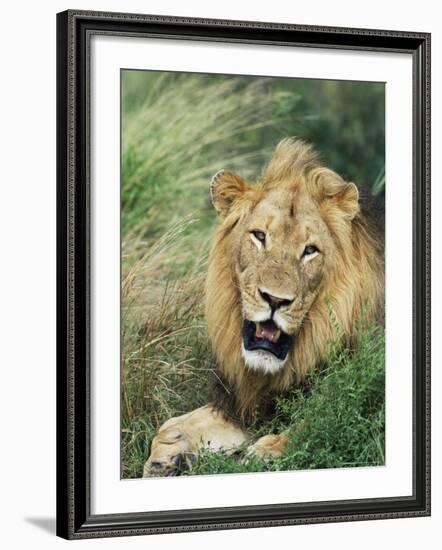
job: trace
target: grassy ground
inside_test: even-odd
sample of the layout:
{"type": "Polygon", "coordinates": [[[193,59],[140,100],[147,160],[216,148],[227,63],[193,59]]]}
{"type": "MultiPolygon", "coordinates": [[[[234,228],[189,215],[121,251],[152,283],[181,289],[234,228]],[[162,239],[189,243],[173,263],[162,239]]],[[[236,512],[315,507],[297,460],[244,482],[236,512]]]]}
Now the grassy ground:
{"type": "MultiPolygon", "coordinates": [[[[206,403],[211,379],[217,376],[211,363],[203,313],[203,287],[208,251],[216,217],[209,200],[208,185],[211,175],[221,168],[233,169],[245,177],[256,177],[278,140],[289,135],[304,135],[325,151],[328,138],[327,161],[338,170],[343,162],[342,151],[347,145],[356,156],[360,147],[360,160],[348,176],[355,181],[372,181],[372,194],[383,193],[383,127],[380,123],[383,111],[383,90],[377,85],[368,90],[359,83],[313,83],[309,81],[288,81],[125,71],[123,77],[122,232],[122,412],[122,478],[140,477],[153,434],[165,420],[206,403]],[[342,116],[342,132],[339,132],[339,112],[319,109],[324,96],[336,106],[341,102],[354,116],[342,116]],[[370,154],[362,153],[364,138],[357,134],[361,125],[374,139],[370,154]],[[380,112],[379,121],[371,114],[380,112]],[[331,127],[339,136],[331,136],[331,127]]],[[[382,464],[384,459],[384,345],[382,329],[374,327],[360,336],[360,345],[354,353],[331,351],[324,371],[312,373],[308,391],[297,391],[277,403],[277,413],[270,423],[252,427],[252,432],[259,435],[289,430],[290,444],[285,456],[272,462],[244,461],[241,456],[201,455],[192,473],[199,474],[302,468],[318,468],[382,464]]]]}
{"type": "Polygon", "coordinates": [[[375,326],[361,335],[358,349],[354,352],[345,351],[341,352],[331,351],[325,370],[313,372],[307,381],[308,389],[295,389],[290,396],[277,400],[276,413],[271,421],[254,426],[251,431],[256,437],[270,433],[286,432],[290,439],[287,450],[281,458],[264,461],[245,457],[243,451],[234,456],[228,456],[206,452],[198,460],[192,474],[212,474],[217,473],[269,471],[380,465],[384,463],[384,345],[383,332],[380,327],[375,326]]]}

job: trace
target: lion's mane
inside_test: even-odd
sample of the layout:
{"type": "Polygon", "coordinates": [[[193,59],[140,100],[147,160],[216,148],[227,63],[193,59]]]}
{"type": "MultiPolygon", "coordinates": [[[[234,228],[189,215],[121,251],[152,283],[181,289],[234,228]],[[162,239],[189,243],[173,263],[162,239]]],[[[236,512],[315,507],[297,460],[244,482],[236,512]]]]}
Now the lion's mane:
{"type": "MultiPolygon", "coordinates": [[[[355,333],[355,323],[363,317],[366,323],[376,318],[381,319],[383,314],[384,276],[382,241],[372,225],[361,211],[353,219],[349,230],[342,218],[342,211],[328,207],[325,200],[320,210],[338,251],[334,267],[308,314],[296,338],[296,347],[281,371],[275,374],[268,374],[247,369],[241,354],[242,338],[242,328],[241,297],[235,277],[235,258],[232,254],[230,236],[233,229],[241,221],[244,206],[239,202],[226,219],[220,223],[213,240],[206,283],[206,314],[208,333],[212,348],[221,392],[214,401],[227,415],[247,422],[269,396],[285,392],[294,384],[301,383],[310,369],[318,367],[322,363],[331,342],[337,338],[336,327],[341,331],[345,341],[351,343],[355,333]]],[[[295,189],[301,180],[318,203],[333,183],[333,172],[324,166],[310,146],[301,141],[286,139],[279,144],[259,183],[255,187],[256,200],[260,200],[267,191],[284,182],[295,189]]]]}

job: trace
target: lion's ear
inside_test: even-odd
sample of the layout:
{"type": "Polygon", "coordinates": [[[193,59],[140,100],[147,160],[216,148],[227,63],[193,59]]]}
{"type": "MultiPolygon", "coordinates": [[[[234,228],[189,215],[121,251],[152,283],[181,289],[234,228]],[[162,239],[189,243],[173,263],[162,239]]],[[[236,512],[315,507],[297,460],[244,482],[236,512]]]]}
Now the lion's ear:
{"type": "Polygon", "coordinates": [[[358,189],[354,183],[350,182],[345,182],[343,188],[334,196],[334,200],[336,200],[337,204],[340,208],[345,214],[349,220],[353,220],[359,211],[359,193],[358,189]]]}
{"type": "Polygon", "coordinates": [[[319,174],[320,187],[322,198],[331,202],[335,205],[338,206],[348,220],[352,221],[359,211],[359,193],[358,189],[354,183],[344,181],[340,176],[331,170],[327,169],[320,169],[319,174]]]}
{"type": "Polygon", "coordinates": [[[212,202],[214,207],[221,216],[226,216],[232,205],[249,187],[247,183],[239,176],[229,171],[221,170],[214,175],[210,184],[210,190],[212,202]]]}

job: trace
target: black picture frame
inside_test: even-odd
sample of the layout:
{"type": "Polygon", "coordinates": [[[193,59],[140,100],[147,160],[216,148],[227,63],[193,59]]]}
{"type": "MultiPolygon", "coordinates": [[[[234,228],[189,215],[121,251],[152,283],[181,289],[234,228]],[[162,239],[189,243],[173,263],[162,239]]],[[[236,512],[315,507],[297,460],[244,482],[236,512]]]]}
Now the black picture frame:
{"type": "Polygon", "coordinates": [[[423,516],[430,515],[430,34],[422,33],[218,20],[68,10],[57,15],[57,335],[57,534],[67,539],[165,533],[184,531],[223,529],[423,516]],[[89,231],[91,214],[89,199],[89,41],[93,34],[167,37],[167,39],[216,41],[406,53],[412,54],[413,63],[413,216],[413,310],[413,496],[339,501],[148,512],[92,515],[90,509],[90,381],[90,260],[89,231]]]}

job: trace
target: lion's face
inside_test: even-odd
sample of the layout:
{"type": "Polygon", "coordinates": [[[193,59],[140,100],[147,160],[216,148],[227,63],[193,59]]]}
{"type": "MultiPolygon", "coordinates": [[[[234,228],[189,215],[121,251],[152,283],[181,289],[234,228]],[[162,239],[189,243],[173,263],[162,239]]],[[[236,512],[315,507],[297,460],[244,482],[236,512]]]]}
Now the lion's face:
{"type": "Polygon", "coordinates": [[[221,171],[213,178],[211,188],[213,204],[220,214],[223,239],[228,243],[229,257],[234,275],[230,283],[238,288],[242,319],[242,356],[247,367],[269,373],[276,373],[283,367],[292,353],[296,353],[296,340],[313,304],[326,283],[336,252],[336,241],[332,236],[329,225],[324,218],[328,213],[328,221],[333,218],[343,235],[358,209],[358,194],[355,186],[345,182],[331,170],[321,169],[316,176],[313,172],[310,178],[314,183],[309,187],[303,179],[283,178],[254,186],[250,186],[238,176],[230,172],[221,171]]]}
{"type": "Polygon", "coordinates": [[[287,190],[274,190],[266,194],[244,218],[236,231],[237,246],[236,275],[241,297],[243,324],[243,356],[248,366],[274,372],[283,366],[291,350],[296,344],[296,336],[312,305],[319,292],[326,273],[327,259],[332,253],[332,244],[327,227],[322,219],[318,208],[308,195],[287,190]]]}

